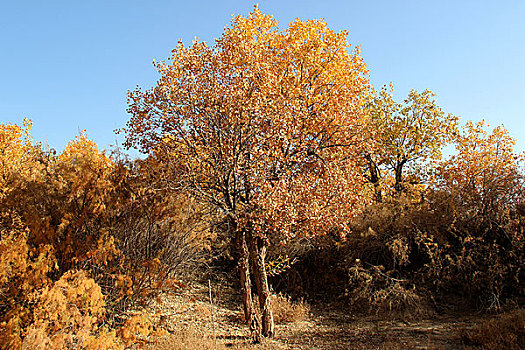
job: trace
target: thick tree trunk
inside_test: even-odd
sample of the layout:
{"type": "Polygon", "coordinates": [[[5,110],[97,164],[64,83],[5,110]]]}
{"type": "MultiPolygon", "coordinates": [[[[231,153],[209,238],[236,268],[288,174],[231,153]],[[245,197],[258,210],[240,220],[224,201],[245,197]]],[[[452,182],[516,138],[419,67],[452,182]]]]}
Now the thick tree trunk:
{"type": "Polygon", "coordinates": [[[250,252],[250,256],[252,264],[252,269],[257,290],[260,308],[262,313],[262,335],[266,337],[273,337],[274,333],[274,325],[273,314],[271,304],[271,298],[265,264],[267,245],[264,239],[248,234],[250,252]]]}
{"type": "Polygon", "coordinates": [[[250,263],[249,259],[250,255],[246,239],[246,234],[243,230],[236,233],[236,245],[239,255],[238,265],[240,276],[241,291],[245,322],[249,327],[255,342],[260,342],[261,338],[261,332],[256,313],[254,312],[253,305],[250,274],[250,263]]]}

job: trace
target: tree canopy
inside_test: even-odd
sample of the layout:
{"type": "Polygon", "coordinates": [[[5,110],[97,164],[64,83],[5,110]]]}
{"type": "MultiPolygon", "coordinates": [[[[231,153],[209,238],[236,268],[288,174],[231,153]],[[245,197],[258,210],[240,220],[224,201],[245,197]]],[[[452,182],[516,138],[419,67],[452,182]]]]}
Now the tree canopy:
{"type": "Polygon", "coordinates": [[[451,114],[445,114],[432,97],[436,96],[428,89],[421,92],[411,90],[406,99],[401,103],[396,102],[393,97],[393,85],[384,86],[378,94],[372,99],[368,105],[371,121],[371,137],[375,150],[367,155],[370,171],[370,181],[377,184],[380,176],[377,172],[382,167],[394,173],[395,189],[399,191],[403,188],[403,169],[409,167],[415,168],[419,165],[429,160],[437,160],[441,158],[441,150],[450,141],[457,132],[457,118],[451,114]]]}
{"type": "Polygon", "coordinates": [[[129,93],[129,111],[132,116],[127,127],[127,146],[138,146],[142,152],[163,158],[167,164],[176,164],[181,175],[178,183],[232,216],[252,213],[258,218],[264,214],[265,222],[291,233],[298,229],[297,222],[308,223],[313,231],[317,222],[353,213],[360,184],[354,155],[359,152],[363,144],[361,139],[366,116],[361,111],[368,89],[367,70],[357,47],[351,55],[347,50],[346,32],[335,33],[321,21],[295,21],[285,30],[279,31],[273,18],[255,9],[248,17],[237,16],[213,47],[196,40],[189,48],[179,43],[168,63],[162,62],[155,64],[161,76],[154,89],[143,91],[139,89],[129,93]],[[347,196],[335,207],[329,207],[329,199],[335,196],[347,196]],[[304,196],[312,196],[311,200],[304,201],[304,196]],[[299,209],[300,203],[310,203],[299,209]],[[343,209],[340,203],[349,203],[343,209]]]}

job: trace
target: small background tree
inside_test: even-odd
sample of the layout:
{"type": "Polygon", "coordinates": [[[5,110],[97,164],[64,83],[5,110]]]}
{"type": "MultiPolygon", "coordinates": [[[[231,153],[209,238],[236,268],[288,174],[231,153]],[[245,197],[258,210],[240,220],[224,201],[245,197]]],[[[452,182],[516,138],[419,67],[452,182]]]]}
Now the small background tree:
{"type": "Polygon", "coordinates": [[[367,106],[371,121],[371,141],[374,151],[364,155],[368,169],[367,178],[375,186],[376,200],[381,201],[382,182],[385,176],[384,172],[391,172],[393,179],[393,188],[397,193],[407,188],[406,173],[405,169],[410,168],[412,177],[412,181],[417,183],[428,167],[428,161],[435,161],[441,159],[441,152],[444,146],[449,143],[457,132],[457,117],[444,113],[433,98],[435,95],[429,90],[419,92],[412,90],[402,104],[394,101],[392,94],[394,85],[390,84],[389,88],[385,85],[367,106]]]}

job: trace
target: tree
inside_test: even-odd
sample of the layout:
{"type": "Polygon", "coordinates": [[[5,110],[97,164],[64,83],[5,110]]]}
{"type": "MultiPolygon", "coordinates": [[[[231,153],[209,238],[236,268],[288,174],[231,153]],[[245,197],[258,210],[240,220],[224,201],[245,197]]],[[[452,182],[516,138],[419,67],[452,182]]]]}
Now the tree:
{"type": "Polygon", "coordinates": [[[395,182],[394,189],[398,192],[404,189],[404,180],[403,171],[407,166],[430,160],[437,160],[441,158],[441,150],[450,140],[457,131],[457,117],[444,113],[433,98],[435,95],[428,89],[420,93],[412,89],[402,104],[395,102],[392,95],[394,85],[390,84],[390,87],[384,86],[378,95],[374,97],[368,105],[368,109],[371,119],[372,138],[376,151],[365,155],[369,172],[368,179],[375,186],[377,200],[381,202],[381,191],[379,182],[381,178],[381,167],[393,172],[395,182]]]}
{"type": "Polygon", "coordinates": [[[257,328],[257,318],[252,309],[250,271],[254,277],[262,315],[262,334],[272,337],[274,330],[265,265],[266,250],[271,239],[323,233],[329,230],[344,235],[348,229],[347,224],[358,210],[363,186],[358,165],[358,155],[363,152],[363,130],[368,122],[362,108],[369,89],[366,67],[357,48],[348,53],[347,32],[335,33],[322,21],[294,21],[284,30],[280,31],[273,17],[263,14],[257,7],[247,17],[237,16],[213,46],[195,40],[189,48],[179,43],[168,63],[162,62],[154,64],[161,76],[155,87],[145,91],[138,89],[129,93],[129,111],[131,118],[126,127],[126,147],[138,147],[142,152],[158,159],[173,175],[168,184],[171,188],[188,190],[199,200],[220,210],[239,255],[239,267],[245,317],[252,329],[257,328]]]}
{"type": "Polygon", "coordinates": [[[483,120],[475,124],[469,120],[455,139],[456,154],[441,162],[436,172],[435,181],[429,192],[429,203],[435,216],[439,218],[441,228],[439,240],[447,242],[441,245],[440,259],[442,263],[430,265],[429,276],[435,280],[439,286],[451,289],[461,286],[460,290],[467,295],[478,295],[476,302],[484,302],[487,308],[499,309],[503,301],[522,296],[524,289],[523,267],[525,262],[524,217],[520,211],[525,191],[525,185],[523,167],[525,155],[516,153],[514,149],[515,141],[503,126],[497,126],[491,131],[483,120]]]}
{"type": "Polygon", "coordinates": [[[458,206],[469,208],[468,212],[474,215],[465,221],[471,221],[478,217],[484,218],[486,222],[500,222],[499,215],[510,205],[517,206],[522,199],[524,191],[523,172],[522,168],[525,155],[516,153],[514,149],[515,141],[503,126],[496,126],[490,134],[487,130],[488,124],[483,120],[477,123],[468,121],[463,128],[462,133],[457,135],[455,142],[457,153],[441,164],[438,170],[437,187],[447,192],[458,206]]]}

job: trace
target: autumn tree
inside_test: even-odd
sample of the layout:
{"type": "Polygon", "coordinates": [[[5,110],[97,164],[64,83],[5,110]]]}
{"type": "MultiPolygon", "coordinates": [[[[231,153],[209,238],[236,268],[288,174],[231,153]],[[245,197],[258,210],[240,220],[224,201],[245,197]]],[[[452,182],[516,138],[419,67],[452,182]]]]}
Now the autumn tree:
{"type": "Polygon", "coordinates": [[[435,94],[428,90],[421,92],[411,90],[407,98],[400,104],[393,99],[393,85],[384,86],[378,94],[372,98],[367,107],[371,120],[371,138],[375,151],[365,154],[368,171],[368,179],[374,185],[377,200],[381,201],[381,194],[380,181],[382,177],[381,170],[392,172],[394,180],[394,189],[398,192],[403,189],[405,180],[404,171],[407,167],[413,167],[430,160],[436,160],[441,158],[441,150],[450,140],[457,130],[457,117],[450,114],[445,114],[433,98],[435,94]]]}
{"type": "Polygon", "coordinates": [[[455,139],[456,154],[441,163],[436,172],[435,182],[431,187],[433,193],[429,193],[429,202],[436,216],[440,217],[442,229],[440,240],[446,239],[448,244],[442,245],[441,260],[437,264],[429,265],[431,278],[436,281],[436,285],[451,289],[459,287],[468,295],[477,295],[487,308],[499,309],[504,301],[518,296],[523,297],[525,279],[523,273],[523,265],[525,261],[525,242],[523,234],[525,225],[525,217],[521,208],[525,193],[524,154],[517,153],[514,149],[515,141],[502,125],[490,130],[484,120],[477,123],[468,121],[455,139]]]}
{"type": "Polygon", "coordinates": [[[213,46],[195,40],[189,48],[179,43],[169,61],[154,64],[161,76],[154,88],[145,91],[138,89],[129,93],[129,111],[131,118],[127,125],[127,145],[156,158],[173,174],[167,184],[170,188],[187,190],[201,202],[210,204],[222,213],[225,225],[237,249],[245,318],[252,328],[256,328],[257,319],[252,307],[250,273],[254,276],[262,317],[262,332],[264,336],[273,336],[274,329],[265,264],[266,251],[272,239],[322,233],[328,230],[344,235],[348,231],[347,223],[355,214],[361,200],[360,193],[363,186],[357,163],[364,144],[363,139],[366,117],[362,108],[369,88],[366,68],[357,47],[349,54],[346,31],[335,33],[322,21],[293,21],[285,30],[279,30],[274,18],[256,9],[248,15],[236,17],[213,46]]]}
{"type": "Polygon", "coordinates": [[[455,145],[457,153],[442,163],[438,169],[437,186],[451,195],[458,206],[469,208],[468,212],[473,215],[466,220],[471,221],[476,217],[481,218],[488,223],[501,221],[499,217],[509,205],[517,206],[524,195],[523,168],[524,154],[518,154],[514,151],[515,141],[503,126],[497,126],[490,133],[487,129],[489,125],[483,120],[477,123],[468,121],[455,139],[455,145]]]}

